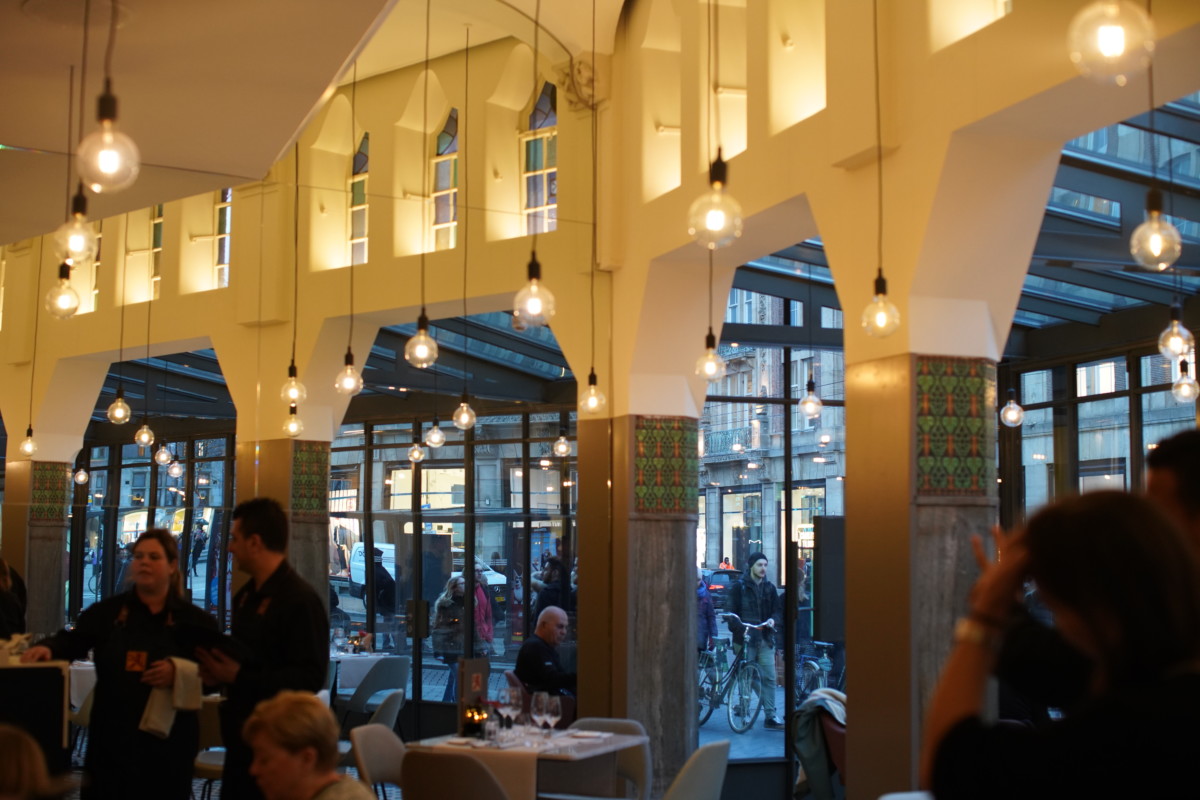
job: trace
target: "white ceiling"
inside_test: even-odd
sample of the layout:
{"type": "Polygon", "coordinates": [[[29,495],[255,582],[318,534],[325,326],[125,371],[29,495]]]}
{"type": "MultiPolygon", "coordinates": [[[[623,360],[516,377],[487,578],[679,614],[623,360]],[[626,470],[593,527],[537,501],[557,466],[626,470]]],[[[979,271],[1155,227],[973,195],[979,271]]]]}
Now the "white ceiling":
{"type": "MultiPolygon", "coordinates": [[[[134,186],[117,194],[90,197],[90,216],[97,219],[222,187],[261,179],[338,84],[349,80],[357,56],[359,79],[421,61],[425,54],[425,0],[203,0],[120,0],[121,15],[113,62],[113,89],[120,102],[118,125],[134,138],[141,150],[142,170],[134,186]]],[[[79,82],[85,0],[0,0],[0,244],[51,232],[66,216],[68,141],[68,105],[77,119],[78,95],[68,102],[69,68],[75,64],[75,85],[79,82]]],[[[536,0],[431,0],[430,55],[435,57],[461,49],[468,21],[473,45],[511,36],[532,43],[536,0]]],[[[540,46],[553,63],[592,49],[592,4],[586,0],[542,0],[540,46]]],[[[94,128],[95,98],[100,93],[109,17],[109,0],[91,0],[84,131],[94,128]]],[[[596,50],[610,53],[623,0],[596,0],[596,50]]]]}

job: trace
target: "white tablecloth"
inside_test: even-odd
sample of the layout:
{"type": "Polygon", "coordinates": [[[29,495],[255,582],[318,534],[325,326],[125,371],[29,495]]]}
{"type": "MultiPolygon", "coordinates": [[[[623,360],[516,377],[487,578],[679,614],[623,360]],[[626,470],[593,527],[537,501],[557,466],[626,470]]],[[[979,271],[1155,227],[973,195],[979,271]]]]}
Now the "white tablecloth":
{"type": "Polygon", "coordinates": [[[339,662],[337,684],[338,690],[352,689],[357,687],[371,667],[384,656],[377,654],[363,653],[365,654],[340,654],[332,658],[339,662]]]}
{"type": "Polygon", "coordinates": [[[538,747],[514,747],[506,749],[482,748],[452,744],[444,742],[432,747],[433,752],[454,752],[465,753],[476,758],[486,766],[504,789],[509,800],[537,800],[537,766],[539,751],[538,747]]]}
{"type": "Polygon", "coordinates": [[[69,669],[69,697],[71,706],[77,709],[81,707],[87,696],[95,686],[96,680],[95,668],[93,662],[73,662],[69,669]]]}

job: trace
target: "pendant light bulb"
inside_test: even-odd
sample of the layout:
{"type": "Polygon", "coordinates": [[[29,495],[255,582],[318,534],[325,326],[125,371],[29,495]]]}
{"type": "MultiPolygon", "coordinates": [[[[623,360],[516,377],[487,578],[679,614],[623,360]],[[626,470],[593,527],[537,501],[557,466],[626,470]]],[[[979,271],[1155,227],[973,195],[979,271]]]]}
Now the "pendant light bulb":
{"type": "Polygon", "coordinates": [[[25,437],[19,445],[19,450],[22,455],[30,458],[37,452],[37,445],[33,437],[33,429],[28,425],[25,437]]]}
{"type": "Polygon", "coordinates": [[[1195,339],[1192,333],[1181,324],[1182,308],[1178,305],[1173,305],[1171,313],[1171,322],[1161,333],[1158,340],[1159,351],[1164,358],[1171,360],[1181,358],[1193,350],[1195,346],[1195,339]]]}
{"type": "Polygon", "coordinates": [[[155,453],[153,458],[156,463],[161,466],[168,466],[174,459],[173,455],[164,443],[160,445],[159,449],[155,453]]]}
{"type": "Polygon", "coordinates": [[[476,412],[472,408],[469,403],[467,393],[462,394],[462,401],[454,413],[452,419],[456,428],[465,431],[474,427],[477,420],[476,412]]]}
{"type": "Polygon", "coordinates": [[[44,305],[47,311],[57,319],[67,319],[75,315],[80,305],[80,297],[70,284],[70,266],[64,262],[60,264],[57,284],[46,293],[44,305]]]}
{"type": "Polygon", "coordinates": [[[560,435],[553,445],[552,450],[555,456],[563,458],[567,457],[571,455],[571,444],[565,435],[560,435]]]}
{"type": "Polygon", "coordinates": [[[89,474],[86,469],[81,467],[73,475],[73,480],[76,485],[86,485],[89,480],[89,474]]]}
{"type": "Polygon", "coordinates": [[[1174,264],[1180,256],[1182,248],[1181,236],[1177,228],[1162,215],[1163,201],[1161,192],[1157,189],[1150,189],[1146,196],[1146,220],[1135,229],[1130,239],[1130,252],[1137,263],[1147,269],[1162,271],[1174,264]]]}
{"type": "Polygon", "coordinates": [[[298,415],[298,408],[296,403],[289,404],[289,413],[283,427],[284,433],[290,437],[294,438],[300,435],[304,430],[304,426],[302,421],[298,415]]]}
{"type": "Polygon", "coordinates": [[[548,325],[555,313],[556,303],[554,295],[541,281],[540,263],[536,260],[536,252],[531,252],[531,259],[528,265],[527,275],[528,280],[525,286],[517,292],[514,298],[514,313],[526,327],[543,327],[548,325]]]}
{"type": "Polygon", "coordinates": [[[408,449],[408,460],[414,464],[422,462],[426,456],[424,449],[419,444],[415,443],[408,449]]]}
{"type": "Polygon", "coordinates": [[[172,478],[180,478],[184,472],[184,467],[180,462],[176,460],[169,465],[167,469],[167,474],[172,478]]]}
{"type": "Polygon", "coordinates": [[[1069,59],[1083,75],[1099,82],[1125,86],[1130,76],[1145,70],[1150,64],[1155,47],[1155,32],[1153,22],[1141,7],[1125,0],[1098,0],[1082,8],[1069,23],[1067,34],[1069,59]]]}
{"type": "Polygon", "coordinates": [[[135,434],[134,441],[140,448],[147,448],[153,445],[155,438],[154,433],[147,423],[144,423],[135,434]]]}
{"type": "Polygon", "coordinates": [[[426,433],[424,439],[426,445],[432,449],[439,448],[445,444],[446,438],[444,431],[441,429],[438,419],[435,414],[432,426],[426,433]]]}
{"type": "Polygon", "coordinates": [[[307,391],[305,385],[298,380],[297,374],[297,369],[293,360],[289,366],[288,371],[288,377],[281,389],[281,399],[290,405],[300,403],[305,401],[307,397],[307,391]]]}
{"type": "Polygon", "coordinates": [[[355,367],[353,354],[348,347],[344,362],[345,366],[336,376],[334,387],[338,394],[345,396],[354,396],[361,392],[363,385],[362,377],[355,367]]]}
{"type": "Polygon", "coordinates": [[[728,169],[718,148],[717,158],[710,164],[709,179],[710,187],[691,204],[688,214],[688,233],[703,247],[712,250],[727,246],[743,234],[743,222],[741,206],[726,190],[728,169]]]}
{"type": "Polygon", "coordinates": [[[810,379],[807,383],[806,390],[806,394],[802,399],[799,404],[801,412],[810,420],[819,418],[823,407],[823,404],[816,392],[815,380],[810,379]]]}
{"type": "Polygon", "coordinates": [[[129,421],[131,414],[131,410],[124,398],[123,388],[119,388],[114,400],[107,409],[107,417],[110,422],[114,424],[123,424],[129,421]]]}
{"type": "Polygon", "coordinates": [[[412,366],[419,369],[427,369],[437,361],[439,352],[437,342],[429,333],[429,321],[423,309],[418,319],[416,335],[410,338],[405,346],[404,355],[407,362],[412,366]]]}
{"type": "Polygon", "coordinates": [[[136,180],[140,167],[140,156],[137,146],[129,136],[118,130],[115,124],[117,115],[117,99],[111,92],[111,82],[106,79],[104,93],[99,97],[97,118],[100,126],[80,142],[77,152],[77,167],[82,181],[93,193],[116,192],[128,187],[136,180]]]}
{"type": "Polygon", "coordinates": [[[880,339],[889,336],[899,328],[901,320],[898,309],[888,300],[887,291],[887,284],[880,267],[875,281],[874,296],[863,312],[861,323],[867,334],[880,339]]]}
{"type": "Polygon", "coordinates": [[[580,394],[579,401],[580,412],[590,415],[598,415],[602,413],[606,405],[606,397],[598,388],[594,367],[590,372],[586,390],[580,394]]]}
{"type": "Polygon", "coordinates": [[[1024,410],[1015,400],[1015,391],[1010,388],[1008,402],[1000,409],[1000,420],[1006,427],[1015,428],[1021,426],[1023,422],[1025,414],[1024,410]]]}
{"type": "Polygon", "coordinates": [[[52,239],[55,256],[60,262],[64,262],[73,267],[91,268],[95,260],[99,240],[86,218],[87,208],[86,196],[79,190],[72,199],[72,210],[70,218],[55,231],[52,239]]]}
{"type": "Polygon", "coordinates": [[[1189,374],[1189,362],[1183,358],[1180,362],[1180,374],[1172,386],[1171,393],[1177,401],[1183,403],[1194,402],[1200,394],[1200,387],[1194,377],[1189,374]]]}
{"type": "Polygon", "coordinates": [[[700,375],[710,382],[716,382],[723,378],[726,372],[726,364],[723,358],[717,353],[715,335],[710,327],[706,336],[705,353],[696,361],[695,374],[700,375]]]}

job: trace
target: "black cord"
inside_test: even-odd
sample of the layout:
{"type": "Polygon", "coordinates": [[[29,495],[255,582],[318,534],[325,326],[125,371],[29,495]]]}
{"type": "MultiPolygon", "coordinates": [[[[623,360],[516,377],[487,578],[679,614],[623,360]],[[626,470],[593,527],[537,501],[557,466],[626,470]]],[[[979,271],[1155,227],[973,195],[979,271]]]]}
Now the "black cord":
{"type": "MultiPolygon", "coordinates": [[[[540,41],[540,16],[541,0],[537,0],[535,7],[534,28],[534,41],[532,67],[532,93],[535,110],[540,97],[538,78],[538,65],[540,41]]],[[[532,236],[532,251],[536,253],[539,230],[544,221],[535,225],[532,236]]]]}
{"type": "MultiPolygon", "coordinates": [[[[426,150],[426,140],[428,129],[428,94],[429,84],[431,0],[426,0],[424,68],[423,83],[423,121],[420,138],[420,156],[422,164],[422,208],[421,212],[423,241],[429,228],[428,222],[429,190],[429,160],[426,150]]],[[[420,283],[421,316],[425,317],[425,270],[427,245],[423,242],[421,246],[419,283],[420,283]]]]}
{"type": "Polygon", "coordinates": [[[594,370],[596,355],[596,334],[595,285],[598,257],[598,101],[596,95],[598,80],[596,57],[596,0],[592,0],[592,23],[591,38],[592,76],[591,99],[591,146],[592,168],[592,219],[591,242],[591,261],[589,273],[589,286],[591,357],[590,368],[594,370]]]}
{"type": "Polygon", "coordinates": [[[36,304],[41,295],[42,264],[44,252],[44,243],[45,237],[39,237],[39,257],[37,263],[37,287],[35,295],[35,323],[31,359],[31,370],[28,412],[28,427],[32,429],[33,396],[36,379],[36,366],[40,313],[38,313],[36,304]]]}
{"type": "Polygon", "coordinates": [[[65,197],[66,201],[66,218],[69,222],[72,216],[73,204],[70,188],[71,184],[71,167],[72,163],[71,152],[71,146],[74,129],[72,95],[74,84],[74,68],[72,64],[69,68],[68,95],[67,147],[66,151],[67,155],[65,159],[66,173],[65,197]]]}
{"type": "Polygon", "coordinates": [[[300,174],[299,146],[297,141],[294,145],[295,176],[294,181],[294,214],[293,237],[294,251],[293,255],[294,265],[293,290],[293,323],[291,357],[291,365],[294,366],[297,346],[298,311],[299,254],[299,246],[298,223],[300,196],[300,174]]]}
{"type": "Polygon", "coordinates": [[[115,45],[118,17],[116,0],[110,0],[110,22],[108,42],[106,50],[104,72],[105,70],[106,88],[107,92],[107,83],[111,76],[112,59],[115,45]]]}
{"type": "Polygon", "coordinates": [[[714,3],[710,0],[710,6],[713,15],[711,32],[712,44],[711,48],[713,67],[712,83],[711,88],[715,122],[715,134],[718,154],[722,147],[720,95],[720,64],[719,60],[720,46],[720,2],[714,3]]]}
{"type": "MultiPolygon", "coordinates": [[[[463,394],[465,403],[468,390],[468,330],[467,309],[469,237],[467,227],[467,172],[464,166],[458,170],[459,180],[459,189],[457,202],[459,222],[462,234],[463,264],[462,310],[463,362],[463,394]]],[[[467,142],[467,124],[470,116],[469,103],[469,71],[470,29],[469,24],[466,28],[464,55],[464,94],[461,133],[459,140],[459,160],[465,162],[467,142]]]]}
{"type": "MultiPolygon", "coordinates": [[[[90,13],[91,0],[85,0],[84,5],[81,65],[81,77],[79,99],[79,128],[78,141],[83,140],[83,133],[85,114],[85,102],[86,84],[89,43],[90,13]]],[[[68,148],[68,157],[70,154],[70,148],[68,148]]]]}
{"type": "MultiPolygon", "coordinates": [[[[355,261],[353,251],[353,246],[351,246],[351,254],[349,268],[349,325],[348,330],[347,353],[351,353],[353,337],[354,319],[354,295],[355,261]]],[[[355,138],[356,111],[357,73],[357,61],[355,61],[353,68],[351,95],[352,112],[351,129],[351,171],[353,179],[355,161],[358,147],[355,138]]]]}
{"type": "Polygon", "coordinates": [[[883,255],[883,194],[881,100],[880,69],[878,0],[873,1],[873,28],[875,93],[874,93],[877,148],[877,253],[878,268],[882,277],[883,255]]]}

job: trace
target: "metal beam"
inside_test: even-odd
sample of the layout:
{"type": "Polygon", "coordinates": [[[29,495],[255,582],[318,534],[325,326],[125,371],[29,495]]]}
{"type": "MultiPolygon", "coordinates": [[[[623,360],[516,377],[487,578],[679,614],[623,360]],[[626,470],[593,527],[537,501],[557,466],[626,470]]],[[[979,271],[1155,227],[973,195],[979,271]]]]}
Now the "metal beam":
{"type": "Polygon", "coordinates": [[[1100,272],[1058,264],[1039,263],[1035,261],[1029,268],[1029,274],[1078,286],[1161,305],[1170,305],[1174,298],[1174,292],[1168,288],[1151,285],[1131,277],[1124,277],[1121,273],[1108,271],[1100,272]]]}
{"type": "Polygon", "coordinates": [[[1103,315],[1100,311],[1093,311],[1044,298],[1034,297],[1023,293],[1018,303],[1018,309],[1029,312],[1053,317],[1067,321],[1079,322],[1091,325],[1098,325],[1103,315]]]}

